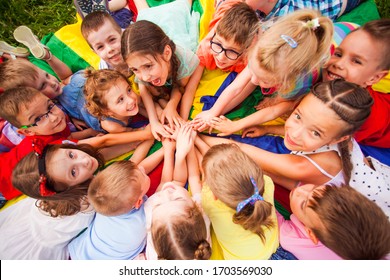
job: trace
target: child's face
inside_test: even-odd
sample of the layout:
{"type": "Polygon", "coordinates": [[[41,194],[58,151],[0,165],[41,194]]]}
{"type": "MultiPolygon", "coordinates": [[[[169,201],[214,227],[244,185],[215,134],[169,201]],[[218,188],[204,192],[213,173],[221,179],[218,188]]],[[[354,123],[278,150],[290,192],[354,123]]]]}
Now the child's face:
{"type": "Polygon", "coordinates": [[[376,43],[364,30],[358,30],[353,32],[346,37],[335,51],[323,72],[323,81],[326,81],[338,79],[343,79],[349,82],[355,83],[363,87],[369,86],[376,82],[375,77],[377,73],[384,72],[377,69],[380,64],[382,55],[380,44],[376,43]]]}
{"type": "Polygon", "coordinates": [[[152,211],[153,222],[164,222],[168,220],[172,215],[176,215],[181,212],[184,208],[189,206],[193,206],[194,203],[189,194],[187,190],[182,187],[172,184],[174,183],[169,182],[164,185],[160,191],[154,194],[149,198],[148,202],[152,211]]]}
{"type": "Polygon", "coordinates": [[[114,67],[123,64],[124,60],[121,54],[121,34],[116,31],[108,20],[105,20],[104,24],[96,31],[92,31],[88,36],[87,40],[92,48],[98,56],[110,65],[114,67]]]}
{"type": "Polygon", "coordinates": [[[110,88],[104,97],[107,103],[107,109],[109,115],[117,118],[124,117],[134,116],[138,113],[139,109],[137,101],[137,95],[132,91],[130,86],[125,80],[121,79],[117,79],[116,84],[110,88]]]}
{"type": "Polygon", "coordinates": [[[170,69],[170,56],[160,55],[158,61],[151,55],[143,55],[136,53],[134,53],[127,58],[126,62],[130,69],[137,77],[139,79],[142,81],[151,83],[154,86],[164,86],[169,77],[170,69]]]}
{"type": "Polygon", "coordinates": [[[222,70],[227,69],[235,64],[238,60],[243,52],[243,48],[239,45],[235,43],[233,39],[228,39],[221,37],[216,32],[210,42],[211,52],[214,58],[217,67],[222,70]]]}
{"type": "Polygon", "coordinates": [[[70,187],[80,184],[93,177],[94,172],[98,169],[98,163],[97,159],[84,152],[80,150],[74,149],[59,149],[53,153],[53,154],[48,165],[47,172],[54,181],[58,183],[62,183],[70,187]]]}
{"type": "Polygon", "coordinates": [[[18,130],[18,132],[27,135],[52,135],[56,133],[60,132],[64,130],[66,126],[66,118],[64,112],[58,107],[48,98],[45,95],[41,94],[35,98],[27,107],[22,109],[17,118],[17,119],[22,125],[28,127],[23,127],[18,130]]]}
{"type": "Polygon", "coordinates": [[[320,100],[312,94],[307,94],[285,123],[285,132],[284,143],[288,149],[295,151],[312,151],[329,144],[334,144],[346,139],[348,136],[339,137],[339,136],[346,125],[345,121],[341,120],[332,109],[328,107],[320,100]]]}
{"type": "Polygon", "coordinates": [[[275,75],[273,73],[266,70],[262,67],[259,64],[256,59],[253,56],[249,63],[248,61],[248,67],[252,75],[251,80],[252,84],[258,85],[262,88],[272,88],[277,86],[278,84],[276,81],[275,75]]]}
{"type": "Polygon", "coordinates": [[[57,97],[61,94],[62,94],[62,86],[60,82],[52,75],[46,72],[38,67],[35,67],[38,74],[38,77],[31,83],[33,84],[26,84],[26,86],[29,86],[34,88],[38,90],[48,97],[48,98],[53,99],[57,97]]]}
{"type": "Polygon", "coordinates": [[[308,228],[318,227],[321,223],[321,222],[317,214],[308,206],[309,202],[315,191],[319,190],[325,186],[316,186],[311,184],[307,184],[301,186],[294,189],[290,192],[290,205],[292,213],[308,228]]]}

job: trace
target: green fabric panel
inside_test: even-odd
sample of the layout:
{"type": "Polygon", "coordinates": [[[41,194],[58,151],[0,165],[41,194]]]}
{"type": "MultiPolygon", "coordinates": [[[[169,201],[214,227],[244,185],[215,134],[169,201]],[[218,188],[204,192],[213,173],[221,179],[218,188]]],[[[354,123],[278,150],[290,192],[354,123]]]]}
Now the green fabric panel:
{"type": "Polygon", "coordinates": [[[276,209],[286,220],[290,220],[290,215],[292,214],[288,212],[278,201],[274,200],[275,207],[276,209]]]}
{"type": "Polygon", "coordinates": [[[376,3],[372,0],[367,0],[354,9],[348,13],[343,15],[336,20],[338,22],[352,22],[361,25],[365,24],[367,22],[374,20],[380,19],[380,16],[377,7],[376,3]]]}
{"type": "MultiPolygon", "coordinates": [[[[48,33],[41,41],[42,43],[48,46],[53,55],[54,55],[59,59],[69,66],[73,73],[77,72],[79,70],[84,69],[91,65],[78,55],[70,48],[55,36],[54,33],[48,33]]],[[[28,58],[31,62],[40,68],[58,78],[58,77],[48,63],[43,60],[38,59],[31,55],[28,58]]]]}

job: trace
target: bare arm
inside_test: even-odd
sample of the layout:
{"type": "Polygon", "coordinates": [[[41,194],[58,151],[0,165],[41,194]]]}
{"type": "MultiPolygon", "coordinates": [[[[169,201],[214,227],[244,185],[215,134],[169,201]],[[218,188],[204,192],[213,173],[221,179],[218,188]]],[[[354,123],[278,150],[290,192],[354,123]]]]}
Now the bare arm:
{"type": "Polygon", "coordinates": [[[100,132],[95,130],[91,128],[88,128],[80,131],[72,132],[70,137],[73,139],[79,139],[77,140],[85,139],[91,137],[93,137],[99,134],[100,132]]]}
{"type": "Polygon", "coordinates": [[[111,12],[117,11],[123,8],[126,8],[127,6],[127,0],[112,0],[108,2],[108,7],[111,12]]]}
{"type": "Polygon", "coordinates": [[[139,165],[143,167],[144,168],[146,173],[148,174],[154,170],[162,160],[164,156],[163,150],[162,148],[156,151],[152,154],[145,158],[139,165]]]}
{"type": "Polygon", "coordinates": [[[150,149],[153,145],[154,144],[154,140],[145,140],[147,141],[143,141],[136,147],[132,156],[131,159],[134,163],[138,164],[143,160],[145,159],[150,149]]]}
{"type": "Polygon", "coordinates": [[[187,85],[184,93],[182,98],[180,110],[180,115],[184,120],[188,120],[190,111],[192,106],[195,94],[203,73],[204,67],[205,66],[198,65],[198,66],[194,72],[191,76],[187,85]]]}

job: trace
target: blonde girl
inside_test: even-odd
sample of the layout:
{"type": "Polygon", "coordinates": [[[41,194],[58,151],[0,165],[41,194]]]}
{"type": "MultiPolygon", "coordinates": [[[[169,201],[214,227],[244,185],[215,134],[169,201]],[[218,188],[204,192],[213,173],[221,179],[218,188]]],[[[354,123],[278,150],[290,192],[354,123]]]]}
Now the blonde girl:
{"type": "MultiPolygon", "coordinates": [[[[281,249],[276,253],[279,246],[278,231],[275,208],[273,204],[274,186],[269,177],[264,176],[258,165],[234,144],[222,144],[211,147],[205,154],[202,163],[204,185],[202,191],[202,207],[210,220],[214,231],[216,240],[212,240],[213,244],[213,258],[222,259],[262,259],[279,258],[281,249]]],[[[280,258],[289,258],[285,256],[280,258]]]]}
{"type": "MultiPolygon", "coordinates": [[[[333,184],[337,186],[344,184],[349,184],[366,196],[377,203],[389,217],[389,210],[390,184],[384,179],[390,169],[373,158],[368,162],[361,151],[358,145],[352,136],[364,122],[370,114],[371,107],[373,103],[372,98],[367,90],[355,84],[340,80],[335,80],[328,82],[320,83],[314,86],[309,94],[305,96],[285,123],[284,143],[287,148],[292,151],[291,154],[276,154],[248,145],[240,144],[241,148],[259,164],[267,174],[270,174],[274,181],[291,190],[303,184],[333,184]]],[[[207,138],[208,145],[230,140],[207,138]]]]}
{"type": "Polygon", "coordinates": [[[136,76],[136,80],[139,84],[140,93],[150,121],[152,132],[155,138],[159,141],[161,136],[168,137],[169,133],[163,125],[166,120],[171,128],[183,122],[178,113],[177,108],[190,76],[199,64],[199,60],[193,52],[180,46],[175,44],[164,32],[158,25],[148,21],[140,20],[129,26],[124,32],[122,38],[122,55],[127,64],[136,76]],[[158,102],[164,109],[159,119],[154,106],[154,102],[158,102]]]}
{"type": "Polygon", "coordinates": [[[333,32],[333,24],[328,18],[320,15],[316,10],[301,10],[294,12],[279,19],[274,23],[264,23],[254,50],[250,52],[247,66],[234,81],[221,95],[210,110],[202,112],[195,118],[198,130],[204,130],[208,125],[220,131],[221,136],[228,135],[245,128],[263,123],[274,119],[290,111],[295,101],[308,92],[310,87],[318,78],[318,70],[329,54],[333,32]],[[258,112],[235,122],[230,121],[224,117],[216,117],[228,112],[238,105],[254,90],[259,84],[264,96],[270,96],[257,106],[258,112]]]}
{"type": "MultiPolygon", "coordinates": [[[[137,126],[141,129],[133,120],[133,117],[137,116],[140,110],[139,105],[139,96],[132,90],[130,81],[121,73],[112,69],[107,69],[97,70],[89,69],[84,73],[87,78],[85,83],[84,90],[86,101],[85,106],[89,113],[100,120],[101,127],[106,131],[110,133],[116,133],[136,130],[137,126]]],[[[136,149],[132,158],[133,162],[138,163],[145,158],[146,154],[155,141],[152,140],[144,140],[136,149]]],[[[146,125],[146,121],[140,124],[146,125]]],[[[145,135],[149,132],[145,131],[145,135]]]]}

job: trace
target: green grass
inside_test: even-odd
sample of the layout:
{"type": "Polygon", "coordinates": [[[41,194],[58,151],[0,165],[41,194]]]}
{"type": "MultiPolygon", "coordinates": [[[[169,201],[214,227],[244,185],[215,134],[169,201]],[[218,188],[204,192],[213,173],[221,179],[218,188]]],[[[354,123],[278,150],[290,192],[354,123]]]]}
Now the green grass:
{"type": "MultiPolygon", "coordinates": [[[[76,20],[76,10],[73,4],[72,0],[0,0],[0,39],[12,44],[18,44],[13,37],[13,30],[20,25],[28,25],[38,37],[41,38],[48,33],[56,31],[67,24],[74,23],[76,20]]],[[[377,4],[379,12],[382,18],[390,18],[390,0],[374,0],[377,4]]]]}

